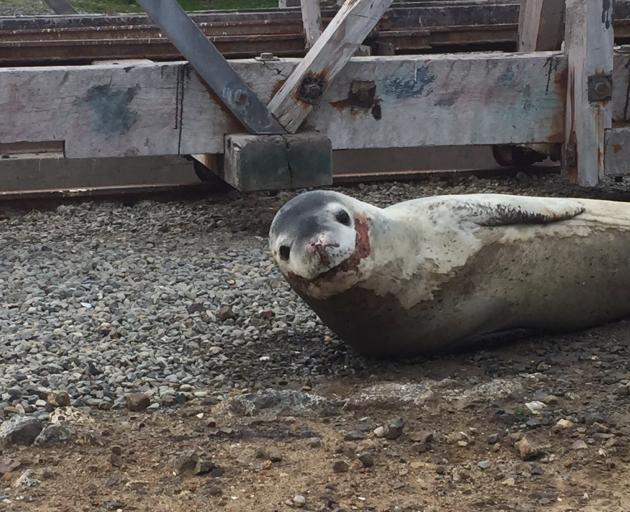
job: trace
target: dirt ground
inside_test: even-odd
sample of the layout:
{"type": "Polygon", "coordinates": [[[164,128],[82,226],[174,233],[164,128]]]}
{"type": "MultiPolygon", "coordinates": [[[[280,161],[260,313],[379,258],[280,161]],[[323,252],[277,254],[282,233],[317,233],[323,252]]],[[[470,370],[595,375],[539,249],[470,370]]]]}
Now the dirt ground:
{"type": "Polygon", "coordinates": [[[579,334],[511,339],[475,352],[383,366],[380,362],[369,378],[325,379],[289,384],[285,388],[254,393],[244,390],[225,395],[211,391],[189,403],[157,412],[103,411],[84,409],[65,412],[65,424],[72,425],[77,434],[69,444],[5,449],[0,452],[0,471],[6,471],[0,482],[0,511],[187,511],[191,510],[272,511],[299,508],[306,510],[433,511],[630,511],[630,456],[626,442],[630,433],[630,377],[628,353],[629,324],[622,322],[579,334]]]}

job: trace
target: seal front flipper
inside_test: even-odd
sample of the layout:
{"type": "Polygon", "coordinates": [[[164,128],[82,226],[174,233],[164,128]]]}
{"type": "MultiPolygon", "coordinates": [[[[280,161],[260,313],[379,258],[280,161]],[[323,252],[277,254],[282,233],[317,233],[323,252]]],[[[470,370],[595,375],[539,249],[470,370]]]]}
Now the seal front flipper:
{"type": "Polygon", "coordinates": [[[561,198],[550,198],[492,194],[468,195],[459,206],[462,220],[468,220],[480,226],[500,226],[530,224],[545,224],[567,220],[575,217],[585,212],[585,207],[577,200],[561,198]]]}

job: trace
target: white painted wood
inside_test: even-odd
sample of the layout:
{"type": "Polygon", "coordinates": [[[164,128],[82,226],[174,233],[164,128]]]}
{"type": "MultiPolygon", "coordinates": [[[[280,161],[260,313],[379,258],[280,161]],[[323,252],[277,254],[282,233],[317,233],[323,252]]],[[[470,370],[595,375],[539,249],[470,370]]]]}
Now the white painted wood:
{"type": "Polygon", "coordinates": [[[322,20],[321,15],[320,0],[301,0],[301,6],[303,25],[305,34],[306,48],[310,49],[321,35],[322,31],[322,20]]]}
{"type": "Polygon", "coordinates": [[[547,51],[560,50],[564,34],[564,24],[565,0],[521,0],[519,15],[519,43],[518,48],[519,52],[547,51]]]}
{"type": "Polygon", "coordinates": [[[343,68],[378,22],[385,11],[390,7],[392,0],[347,0],[295,70],[273,98],[268,106],[270,110],[286,130],[292,133],[296,132],[313,108],[312,104],[299,98],[300,89],[306,76],[321,80],[325,91],[330,86],[336,76],[343,68]]]}
{"type": "MultiPolygon", "coordinates": [[[[561,53],[538,52],[531,54],[476,53],[420,56],[366,57],[352,59],[337,77],[307,122],[311,128],[328,136],[336,149],[563,142],[566,59],[561,53]],[[349,97],[353,81],[374,82],[373,104],[352,106],[349,97]]],[[[180,62],[143,64],[132,66],[116,65],[22,68],[0,68],[0,111],[7,122],[0,123],[0,143],[27,141],[65,141],[65,154],[69,157],[88,157],[222,153],[225,134],[243,132],[242,128],[208,91],[188,65],[180,62]]],[[[230,61],[235,70],[265,103],[297,66],[299,59],[262,62],[252,59],[230,61]]]]}
{"type": "Polygon", "coordinates": [[[602,102],[589,102],[588,93],[588,77],[595,74],[611,74],[613,67],[613,9],[611,0],[567,0],[565,50],[568,54],[569,75],[567,94],[565,148],[564,169],[569,178],[584,186],[595,186],[604,174],[605,130],[612,126],[612,101],[602,102]]]}

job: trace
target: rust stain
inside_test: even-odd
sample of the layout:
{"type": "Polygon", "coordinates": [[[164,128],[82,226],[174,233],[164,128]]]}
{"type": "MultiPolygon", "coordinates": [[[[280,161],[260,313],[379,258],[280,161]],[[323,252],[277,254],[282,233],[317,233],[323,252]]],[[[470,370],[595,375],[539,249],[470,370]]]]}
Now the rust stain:
{"type": "Polygon", "coordinates": [[[345,99],[337,101],[331,102],[330,101],[330,105],[338,111],[341,112],[351,107],[352,106],[349,99],[347,98],[345,99]]]}
{"type": "Polygon", "coordinates": [[[613,144],[612,147],[614,153],[619,153],[623,148],[621,144],[613,144]]]}
{"type": "Polygon", "coordinates": [[[565,138],[566,106],[564,99],[567,95],[568,81],[568,71],[566,68],[560,72],[556,71],[553,81],[554,90],[557,96],[562,99],[562,106],[553,116],[551,122],[551,133],[545,142],[556,143],[563,143],[565,138]]]}

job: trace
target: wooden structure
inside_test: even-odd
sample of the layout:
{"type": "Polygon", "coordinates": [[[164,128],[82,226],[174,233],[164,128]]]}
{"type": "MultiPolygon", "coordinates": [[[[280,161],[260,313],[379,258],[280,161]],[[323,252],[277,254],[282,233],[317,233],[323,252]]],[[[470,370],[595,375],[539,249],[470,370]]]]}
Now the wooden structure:
{"type": "MultiPolygon", "coordinates": [[[[397,148],[424,146],[501,145],[528,146],[551,154],[562,148],[562,165],[567,176],[583,185],[594,186],[605,176],[630,174],[630,166],[625,141],[630,135],[628,104],[630,54],[613,44],[613,2],[606,0],[565,0],[534,0],[521,0],[519,53],[470,53],[352,57],[390,6],[391,0],[347,0],[315,41],[320,14],[311,0],[302,3],[305,32],[310,49],[303,59],[267,57],[229,61],[232,68],[288,133],[325,135],[334,149],[397,148]]],[[[188,62],[139,61],[58,66],[0,68],[0,111],[13,122],[0,125],[0,144],[23,142],[61,144],[67,158],[192,155],[204,162],[234,162],[248,159],[216,157],[229,151],[225,140],[245,130],[221,100],[221,91],[211,91],[188,62]]],[[[256,172],[254,166],[240,169],[215,169],[222,177],[232,176],[231,183],[253,182],[242,174],[256,172]]],[[[302,186],[301,182],[285,182],[285,186],[302,186]]],[[[322,174],[320,184],[330,181],[322,174]]],[[[274,187],[281,186],[276,176],[274,187]]]]}

